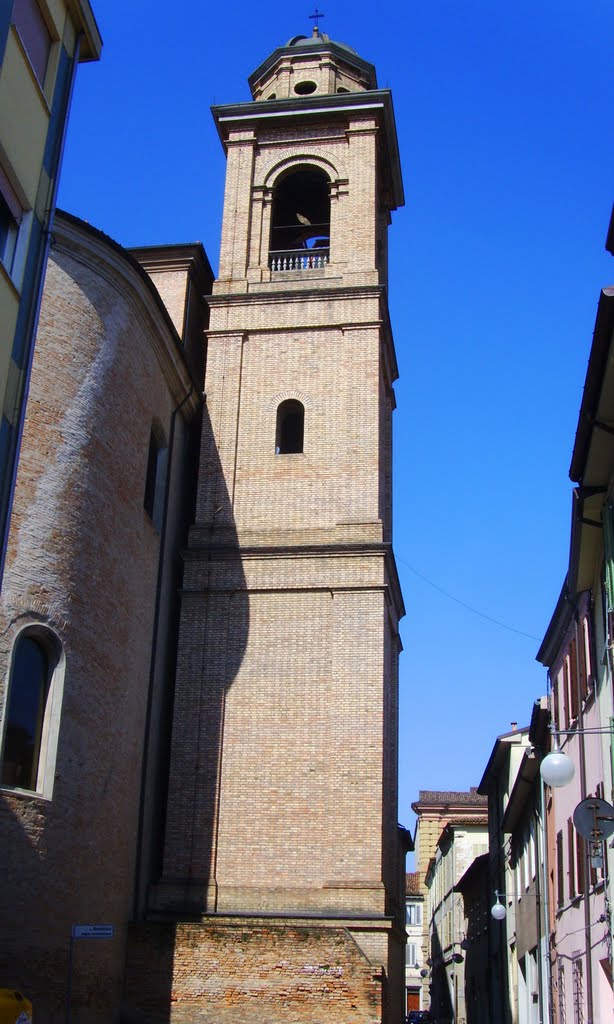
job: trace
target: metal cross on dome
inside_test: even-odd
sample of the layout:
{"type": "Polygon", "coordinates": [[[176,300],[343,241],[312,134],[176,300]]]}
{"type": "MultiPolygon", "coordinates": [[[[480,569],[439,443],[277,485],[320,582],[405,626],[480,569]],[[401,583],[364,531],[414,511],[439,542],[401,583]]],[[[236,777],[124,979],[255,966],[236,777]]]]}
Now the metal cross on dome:
{"type": "Polygon", "coordinates": [[[319,11],[316,4],[315,11],[312,15],[309,15],[310,20],[314,20],[315,23],[314,28],[316,33],[319,32],[319,20],[325,16],[324,13],[320,12],[319,11]]]}

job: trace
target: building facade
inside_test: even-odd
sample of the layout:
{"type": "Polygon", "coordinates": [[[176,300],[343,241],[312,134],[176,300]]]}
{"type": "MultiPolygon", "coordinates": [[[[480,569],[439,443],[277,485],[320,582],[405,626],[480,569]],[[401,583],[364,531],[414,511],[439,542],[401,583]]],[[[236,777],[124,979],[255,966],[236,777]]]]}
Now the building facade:
{"type": "MultiPolygon", "coordinates": [[[[427,875],[433,859],[436,855],[437,845],[442,832],[449,823],[461,820],[474,814],[481,816],[487,813],[487,797],[478,794],[477,788],[473,787],[468,791],[438,791],[420,790],[418,801],[412,802],[412,809],[417,816],[414,840],[415,850],[415,862],[420,880],[421,889],[426,905],[429,891],[427,881],[427,875]]],[[[432,969],[430,921],[426,912],[423,917],[422,952],[421,963],[426,964],[432,969]]],[[[428,1009],[431,1004],[431,994],[432,976],[430,973],[422,978],[422,1006],[428,1009]]]]}
{"type": "Polygon", "coordinates": [[[491,915],[492,897],[489,875],[489,854],[481,854],[473,860],[456,885],[456,891],[462,896],[463,916],[462,926],[463,936],[460,944],[461,954],[464,958],[465,1010],[466,1024],[489,1024],[492,1019],[502,1019],[492,1017],[487,996],[493,984],[492,976],[497,974],[491,956],[489,936],[491,915]]]}
{"type": "Polygon", "coordinates": [[[608,875],[608,844],[580,834],[575,809],[590,797],[605,799],[610,778],[611,750],[604,751],[604,740],[612,740],[605,713],[611,711],[607,659],[599,674],[595,663],[593,629],[603,636],[607,630],[602,601],[594,601],[590,592],[585,591],[573,598],[566,582],[539,654],[539,659],[548,667],[551,683],[551,718],[563,752],[575,767],[574,776],[567,785],[551,790],[548,822],[551,839],[550,883],[551,927],[550,966],[554,1005],[558,1021],[587,1019],[605,1019],[613,1014],[610,906],[608,875]]]}
{"type": "MultiPolygon", "coordinates": [[[[2,862],[0,986],[16,986],[32,1000],[38,1020],[57,1021],[65,1016],[67,965],[73,924],[110,922],[115,932],[112,942],[78,943],[74,958],[72,1005],[74,1019],[116,1019],[121,998],[127,924],[134,912],[134,878],[142,863],[138,842],[151,836],[155,814],[144,788],[144,771],[164,747],[168,673],[175,659],[173,593],[181,579],[176,551],[185,538],[191,490],[190,443],[201,419],[201,392],[196,382],[201,360],[205,308],[179,333],[153,284],[135,258],[77,219],[57,214],[45,287],[15,497],[4,587],[0,601],[3,718],[0,809],[2,862]]],[[[202,248],[194,246],[183,252],[186,267],[180,276],[174,247],[167,252],[170,289],[196,312],[202,290],[212,279],[202,248]]]]}
{"type": "Polygon", "coordinates": [[[613,517],[614,446],[609,426],[614,412],[613,362],[614,348],[614,291],[608,287],[601,292],[570,467],[570,477],[573,482],[570,551],[565,582],[537,657],[547,669],[550,684],[549,711],[553,735],[576,772],[567,784],[547,788],[547,823],[549,852],[550,959],[553,1012],[558,1023],[606,1019],[614,1014],[612,990],[611,847],[603,835],[591,836],[576,814],[586,800],[606,800],[606,819],[614,798],[612,779],[612,727],[614,707],[612,683],[614,530],[613,517]]]}
{"type": "Polygon", "coordinates": [[[397,818],[398,622],[404,611],[392,552],[391,431],[396,363],[387,306],[386,234],[392,211],[404,202],[391,96],[377,87],[374,68],[355,53],[317,32],[277,49],[250,79],[253,101],[213,110],[228,160],[220,267],[215,283],[199,245],[126,250],[69,216],[59,217],[44,303],[16,494],[2,613],[4,704],[2,810],[8,836],[4,921],[23,936],[0,968],[0,984],[16,985],[32,998],[40,1020],[62,1017],[72,924],[108,922],[115,932],[107,942],[73,942],[72,1017],[76,1021],[140,1020],[186,1022],[399,1022],[405,1010],[405,845],[397,818]],[[24,676],[39,682],[26,700],[24,676]]]}
{"type": "Polygon", "coordinates": [[[484,1007],[493,1017],[516,1024],[536,1024],[550,1019],[550,997],[547,864],[548,860],[548,837],[543,786],[540,775],[540,748],[548,722],[547,702],[542,698],[534,707],[530,728],[515,729],[497,738],[478,790],[489,796],[489,889],[491,913],[489,923],[489,960],[491,971],[484,994],[488,993],[488,1007],[484,1007]]]}
{"type": "Polygon", "coordinates": [[[422,959],[422,942],[424,907],[424,899],[418,871],[406,874],[406,926],[407,938],[405,968],[406,1011],[425,1009],[422,1004],[423,997],[422,972],[429,973],[425,963],[422,959]]]}
{"type": "Polygon", "coordinates": [[[428,891],[427,906],[430,946],[430,1009],[438,1024],[466,1024],[467,1017],[465,983],[465,963],[466,935],[464,928],[463,900],[457,885],[474,861],[485,854],[488,848],[488,821],[485,809],[480,812],[456,818],[445,826],[438,840],[436,850],[429,864],[426,877],[428,891]]]}
{"type": "Polygon", "coordinates": [[[66,127],[78,62],[99,59],[102,44],[89,1],[8,0],[0,6],[0,321],[3,327],[0,352],[0,573],[4,562],[11,498],[31,362],[66,127]]]}

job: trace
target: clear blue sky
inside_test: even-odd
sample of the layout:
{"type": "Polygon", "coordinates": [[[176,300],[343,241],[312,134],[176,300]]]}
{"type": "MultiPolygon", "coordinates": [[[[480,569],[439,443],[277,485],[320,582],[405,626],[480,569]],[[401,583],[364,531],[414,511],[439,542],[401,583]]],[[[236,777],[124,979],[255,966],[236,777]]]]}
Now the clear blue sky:
{"type": "MultiPolygon", "coordinates": [[[[322,0],[322,29],[376,65],[379,85],[393,90],[407,202],[394,216],[391,231],[390,304],[400,371],[395,418],[395,548],[407,606],[401,664],[400,821],[411,825],[410,803],[421,789],[462,789],[478,784],[497,734],[529,721],[532,703],[546,689],[546,673],[534,660],[564,578],[568,551],[571,489],[567,476],[600,288],[614,282],[614,261],[603,249],[612,201],[614,135],[612,131],[614,11],[609,0],[513,0],[405,0],[397,5],[322,0]],[[458,600],[536,639],[500,627],[468,611],[458,600]]],[[[310,33],[312,5],[288,0],[263,4],[92,0],[104,41],[102,61],[79,69],[58,202],[126,246],[201,240],[217,269],[225,159],[209,111],[210,104],[249,100],[246,78],[273,49],[298,33],[310,33]]]]}

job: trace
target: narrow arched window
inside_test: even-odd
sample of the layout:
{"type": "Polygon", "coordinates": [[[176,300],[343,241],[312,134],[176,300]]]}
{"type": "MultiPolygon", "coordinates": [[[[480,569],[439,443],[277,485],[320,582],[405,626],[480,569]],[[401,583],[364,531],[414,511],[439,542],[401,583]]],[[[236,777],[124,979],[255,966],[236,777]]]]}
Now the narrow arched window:
{"type": "Polygon", "coordinates": [[[52,666],[47,649],[36,637],[27,634],[20,637],[16,646],[10,677],[2,755],[1,784],[36,791],[45,717],[48,701],[52,670],[52,666]]]}
{"type": "Polygon", "coordinates": [[[277,411],[276,442],[276,454],[283,454],[302,453],[304,440],[304,406],[297,400],[289,399],[280,404],[277,411]]]}
{"type": "Polygon", "coordinates": [[[160,428],[156,424],[151,427],[150,434],[143,504],[144,508],[155,527],[159,532],[162,522],[163,514],[167,451],[166,445],[160,428]]]}

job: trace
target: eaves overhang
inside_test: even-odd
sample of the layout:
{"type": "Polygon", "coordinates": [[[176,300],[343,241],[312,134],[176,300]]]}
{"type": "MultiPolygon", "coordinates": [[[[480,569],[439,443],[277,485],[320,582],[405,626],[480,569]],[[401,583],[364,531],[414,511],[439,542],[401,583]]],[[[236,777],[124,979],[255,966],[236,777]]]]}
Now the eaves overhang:
{"type": "Polygon", "coordinates": [[[481,780],[477,788],[478,795],[488,795],[491,788],[490,781],[498,778],[508,759],[511,746],[520,744],[523,737],[528,733],[528,727],[523,727],[498,736],[492,750],[481,780]]]}
{"type": "Polygon", "coordinates": [[[203,296],[210,294],[214,276],[207,255],[201,242],[192,243],[176,243],[165,245],[159,245],[132,247],[127,251],[149,272],[176,270],[181,271],[192,271],[203,296]]]}
{"type": "Polygon", "coordinates": [[[614,286],[602,290],[599,300],[593,338],[580,410],[569,474],[571,480],[584,486],[608,486],[614,466],[614,286]]]}
{"type": "Polygon", "coordinates": [[[607,486],[587,490],[576,487],[572,493],[572,515],[570,541],[569,566],[567,580],[568,593],[571,600],[575,600],[583,591],[592,589],[596,573],[601,562],[603,547],[602,509],[607,486]]]}
{"type": "Polygon", "coordinates": [[[568,629],[574,615],[574,607],[569,595],[568,581],[566,576],[553,614],[535,659],[547,668],[551,668],[556,660],[562,647],[568,629]]]}
{"type": "Polygon", "coordinates": [[[613,204],[605,245],[607,251],[614,255],[614,204],[613,204]]]}
{"type": "Polygon", "coordinates": [[[532,748],[526,748],[501,822],[501,827],[504,834],[509,834],[513,832],[531,804],[541,759],[535,756],[532,748]]]}
{"type": "Polygon", "coordinates": [[[79,60],[83,62],[98,60],[101,56],[102,46],[102,40],[92,8],[88,0],[68,0],[68,9],[74,20],[77,33],[82,35],[82,41],[79,56],[79,60]]]}
{"type": "Polygon", "coordinates": [[[290,118],[295,123],[304,122],[308,124],[318,119],[346,120],[349,113],[370,113],[381,121],[384,127],[387,151],[386,163],[391,182],[391,209],[396,209],[404,205],[405,201],[392,95],[390,90],[373,90],[353,93],[290,98],[257,102],[251,101],[233,105],[213,106],[211,110],[221,142],[226,152],[230,130],[269,128],[281,125],[290,118]]]}
{"type": "Polygon", "coordinates": [[[542,696],[534,702],[529,730],[529,742],[533,747],[537,747],[543,752],[550,748],[550,742],[551,736],[549,728],[550,720],[550,714],[547,696],[542,696]]]}

